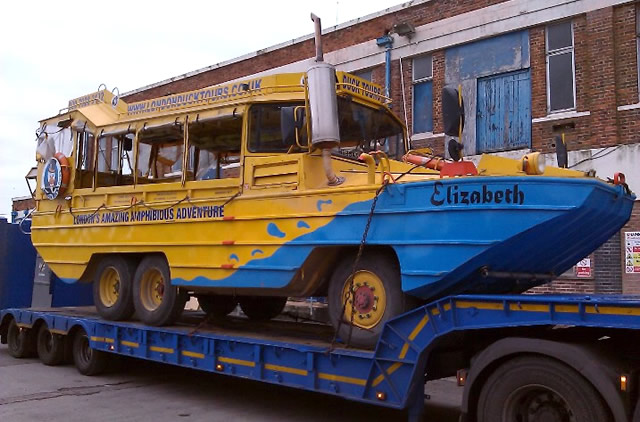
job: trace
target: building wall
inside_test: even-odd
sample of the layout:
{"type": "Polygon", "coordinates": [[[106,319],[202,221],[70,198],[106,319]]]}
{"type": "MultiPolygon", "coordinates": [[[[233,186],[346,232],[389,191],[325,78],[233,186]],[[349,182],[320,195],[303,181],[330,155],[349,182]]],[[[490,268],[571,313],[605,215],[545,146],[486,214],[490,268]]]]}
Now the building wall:
{"type": "MultiPolygon", "coordinates": [[[[454,0],[418,0],[404,5],[389,13],[377,14],[327,30],[323,38],[326,60],[347,71],[371,70],[373,82],[385,85],[384,51],[374,40],[390,31],[395,23],[410,22],[417,31],[411,39],[393,34],[391,95],[393,111],[412,128],[414,119],[412,115],[413,93],[412,85],[413,59],[424,54],[431,54],[433,63],[432,92],[433,131],[413,135],[412,147],[431,147],[436,154],[445,155],[445,140],[441,118],[441,90],[446,83],[462,83],[465,88],[467,130],[464,138],[466,154],[475,154],[476,142],[475,132],[477,77],[529,68],[531,85],[531,147],[505,153],[516,157],[531,150],[545,152],[549,163],[554,163],[555,138],[563,133],[570,155],[570,164],[581,170],[595,169],[600,177],[611,177],[615,171],[626,171],[631,188],[640,191],[640,96],[638,91],[637,20],[636,2],[628,0],[454,0]],[[559,113],[549,113],[547,103],[546,25],[568,19],[572,21],[575,64],[576,110],[559,113]],[[498,42],[522,33],[521,39],[525,41],[509,67],[494,58],[507,55],[498,42]],[[481,73],[460,77],[473,55],[479,61],[469,68],[489,66],[481,73]],[[492,43],[499,53],[484,56],[469,46],[481,49],[492,43]]],[[[315,53],[312,37],[307,36],[283,44],[125,94],[124,101],[131,102],[194,89],[258,74],[286,71],[304,71],[315,53]]],[[[622,266],[624,234],[615,236],[592,255],[593,276],[588,279],[560,279],[535,291],[603,293],[640,292],[640,275],[626,275],[622,266]]],[[[639,207],[636,201],[634,216],[623,231],[640,231],[639,207]]]]}

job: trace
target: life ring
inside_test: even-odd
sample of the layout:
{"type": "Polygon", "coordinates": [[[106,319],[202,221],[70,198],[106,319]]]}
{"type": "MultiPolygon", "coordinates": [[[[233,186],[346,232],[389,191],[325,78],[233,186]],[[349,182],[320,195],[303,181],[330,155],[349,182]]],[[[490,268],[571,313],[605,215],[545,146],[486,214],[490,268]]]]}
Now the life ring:
{"type": "Polygon", "coordinates": [[[42,174],[41,188],[46,198],[52,200],[65,193],[70,179],[70,168],[68,159],[63,153],[58,152],[45,163],[42,174]]]}

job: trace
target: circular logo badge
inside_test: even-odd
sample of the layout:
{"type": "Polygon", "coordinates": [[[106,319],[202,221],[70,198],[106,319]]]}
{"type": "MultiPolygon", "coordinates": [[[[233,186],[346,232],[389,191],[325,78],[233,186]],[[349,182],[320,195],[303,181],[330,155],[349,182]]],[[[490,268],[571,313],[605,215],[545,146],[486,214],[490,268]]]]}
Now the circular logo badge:
{"type": "Polygon", "coordinates": [[[62,182],[62,168],[60,162],[55,157],[49,159],[44,166],[42,175],[41,188],[47,198],[48,199],[53,200],[58,196],[62,182]]]}

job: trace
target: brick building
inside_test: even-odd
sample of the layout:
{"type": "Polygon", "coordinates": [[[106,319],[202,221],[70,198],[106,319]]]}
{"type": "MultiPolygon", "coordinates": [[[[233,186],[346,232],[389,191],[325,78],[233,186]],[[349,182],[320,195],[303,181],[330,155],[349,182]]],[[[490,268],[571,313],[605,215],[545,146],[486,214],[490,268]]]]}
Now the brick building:
{"type": "MultiPolygon", "coordinates": [[[[616,171],[624,172],[631,188],[640,193],[640,95],[639,91],[640,5],[630,0],[416,0],[324,30],[323,41],[326,61],[385,86],[385,51],[391,50],[389,95],[393,100],[393,110],[407,123],[413,147],[430,146],[436,153],[445,154],[445,139],[440,115],[442,86],[461,85],[465,101],[465,130],[463,140],[465,156],[475,159],[483,152],[518,157],[532,150],[544,153],[548,164],[555,164],[554,145],[557,136],[564,136],[569,152],[569,165],[581,170],[594,169],[600,177],[612,177],[616,171]]],[[[300,38],[134,90],[123,95],[126,101],[136,101],[199,88],[250,76],[279,72],[305,71],[315,53],[312,34],[300,38]]],[[[625,259],[632,257],[635,232],[640,232],[640,205],[636,204],[632,219],[620,232],[572,271],[539,290],[556,292],[575,291],[594,293],[640,293],[640,272],[635,273],[625,259]]]]}

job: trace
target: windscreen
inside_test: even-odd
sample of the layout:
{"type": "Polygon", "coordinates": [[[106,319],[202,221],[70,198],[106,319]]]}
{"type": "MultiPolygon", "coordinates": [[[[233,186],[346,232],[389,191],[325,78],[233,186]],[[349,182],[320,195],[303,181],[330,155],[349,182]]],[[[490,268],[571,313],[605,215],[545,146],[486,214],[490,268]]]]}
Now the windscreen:
{"type": "Polygon", "coordinates": [[[403,126],[394,118],[388,110],[384,108],[378,109],[372,108],[356,102],[349,98],[339,97],[338,102],[338,113],[341,141],[339,154],[351,158],[357,158],[361,152],[367,152],[375,150],[385,151],[389,157],[399,159],[405,154],[403,126]]]}

